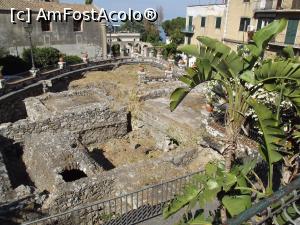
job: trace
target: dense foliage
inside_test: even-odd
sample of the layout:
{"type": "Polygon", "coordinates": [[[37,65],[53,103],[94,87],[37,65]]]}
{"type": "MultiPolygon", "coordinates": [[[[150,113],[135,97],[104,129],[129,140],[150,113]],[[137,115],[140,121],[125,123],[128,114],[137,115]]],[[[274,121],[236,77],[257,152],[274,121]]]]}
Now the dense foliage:
{"type": "Polygon", "coordinates": [[[7,56],[0,58],[0,65],[3,66],[2,71],[3,75],[13,75],[21,73],[29,70],[30,69],[30,65],[22,59],[16,56],[11,55],[7,55],[7,56]]]}
{"type": "MultiPolygon", "coordinates": [[[[59,50],[52,47],[47,47],[43,48],[33,48],[33,53],[34,57],[35,65],[37,68],[47,67],[48,66],[57,64],[58,61],[60,56],[60,52],[59,50]]],[[[27,64],[31,65],[31,53],[30,49],[25,49],[22,56],[24,60],[27,64]]]]}
{"type": "Polygon", "coordinates": [[[149,42],[154,44],[159,42],[162,40],[161,39],[158,27],[155,23],[152,23],[146,20],[142,22],[134,21],[127,21],[121,25],[120,30],[121,31],[126,32],[124,31],[131,32],[136,32],[141,34],[141,41],[145,42],[149,42]]]}
{"type": "MultiPolygon", "coordinates": [[[[299,167],[295,161],[298,156],[299,147],[294,144],[299,142],[299,125],[295,124],[287,130],[282,126],[285,122],[282,116],[283,102],[289,102],[299,118],[300,108],[300,65],[296,60],[290,47],[284,50],[287,58],[262,58],[269,41],[286,28],[287,20],[279,20],[272,23],[255,33],[253,37],[253,42],[245,45],[237,52],[217,40],[206,37],[197,37],[201,44],[200,50],[195,46],[183,46],[181,50],[198,58],[195,67],[187,69],[187,74],[180,78],[186,87],[178,88],[172,93],[170,107],[173,111],[191,90],[202,83],[214,81],[219,85],[219,94],[226,106],[225,117],[226,136],[224,141],[226,146],[223,153],[225,163],[211,163],[206,166],[205,173],[195,178],[201,187],[191,185],[187,187],[184,194],[178,197],[165,209],[164,214],[166,219],[187,205],[187,212],[183,217],[179,224],[226,224],[228,217],[236,216],[251,206],[255,202],[270,195],[277,190],[274,184],[274,165],[282,166],[281,174],[285,171],[295,171],[284,175],[288,181],[281,184],[285,184],[294,179],[299,167]],[[249,109],[252,109],[257,118],[258,125],[261,132],[261,136],[258,153],[267,166],[268,180],[264,181],[255,171],[256,159],[240,164],[235,159],[237,148],[238,136],[246,119],[249,109]],[[258,97],[262,88],[265,93],[273,93],[276,97],[276,108],[272,108],[258,97]],[[190,211],[195,207],[198,202],[200,209],[194,214],[190,211]]],[[[286,223],[283,218],[282,224],[286,223]]]]}
{"type": "Polygon", "coordinates": [[[162,23],[162,28],[163,26],[164,31],[168,37],[170,37],[172,42],[178,45],[181,44],[183,44],[184,40],[184,34],[180,31],[185,28],[186,23],[186,19],[182,17],[178,17],[176,18],[171,20],[167,20],[162,23]]]}
{"type": "Polygon", "coordinates": [[[72,55],[67,55],[65,56],[64,57],[64,63],[65,61],[67,65],[78,64],[83,62],[82,58],[78,57],[80,56],[72,55]]]}
{"type": "Polygon", "coordinates": [[[85,4],[92,4],[93,2],[93,0],[85,0],[85,4]]]}
{"type": "Polygon", "coordinates": [[[171,56],[175,56],[175,55],[177,52],[177,45],[174,43],[170,43],[170,44],[163,46],[163,51],[162,53],[165,59],[166,59],[171,56]]]}

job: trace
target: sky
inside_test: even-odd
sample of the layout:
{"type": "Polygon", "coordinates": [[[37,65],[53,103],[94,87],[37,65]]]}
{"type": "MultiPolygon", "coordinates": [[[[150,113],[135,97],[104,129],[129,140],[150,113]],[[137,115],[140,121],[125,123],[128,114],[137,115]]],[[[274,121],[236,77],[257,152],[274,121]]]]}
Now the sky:
{"type": "MultiPolygon", "coordinates": [[[[152,8],[156,9],[158,6],[162,6],[164,10],[164,19],[169,19],[174,18],[178,16],[185,17],[186,11],[186,6],[196,4],[204,4],[209,2],[213,2],[215,0],[94,0],[94,4],[98,6],[102,7],[109,11],[113,10],[118,11],[128,11],[128,8],[132,8],[134,10],[143,10],[147,8],[152,8]]],[[[74,3],[84,3],[84,0],[61,0],[61,2],[74,3]]]]}

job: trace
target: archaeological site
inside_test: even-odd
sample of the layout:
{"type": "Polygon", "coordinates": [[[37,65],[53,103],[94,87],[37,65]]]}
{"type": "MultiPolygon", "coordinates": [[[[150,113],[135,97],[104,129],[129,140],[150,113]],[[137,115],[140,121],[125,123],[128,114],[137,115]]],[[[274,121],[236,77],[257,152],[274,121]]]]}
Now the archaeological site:
{"type": "MultiPolygon", "coordinates": [[[[174,65],[171,69],[162,61],[153,60],[141,62],[131,60],[111,65],[93,66],[87,70],[78,70],[60,75],[54,74],[51,78],[28,85],[0,97],[1,110],[0,121],[1,146],[0,157],[1,172],[0,177],[0,201],[2,205],[0,213],[1,224],[18,224],[36,220],[79,208],[88,204],[112,199],[183,176],[201,171],[207,162],[221,158],[223,127],[210,118],[210,115],[205,108],[206,86],[202,86],[189,95],[177,110],[171,113],[169,107],[169,97],[171,92],[182,84],[176,79],[182,74],[183,70],[174,65]]],[[[109,207],[108,212],[105,206],[88,209],[34,224],[103,224],[120,215],[120,211],[138,210],[140,206],[155,207],[160,197],[154,195],[160,194],[178,185],[170,183],[166,190],[161,190],[157,192],[147,193],[147,197],[143,196],[143,192],[130,200],[122,198],[109,207]]],[[[248,140],[239,148],[241,155],[251,155],[256,145],[248,140]]],[[[166,199],[170,198],[173,192],[171,191],[166,199]]]]}

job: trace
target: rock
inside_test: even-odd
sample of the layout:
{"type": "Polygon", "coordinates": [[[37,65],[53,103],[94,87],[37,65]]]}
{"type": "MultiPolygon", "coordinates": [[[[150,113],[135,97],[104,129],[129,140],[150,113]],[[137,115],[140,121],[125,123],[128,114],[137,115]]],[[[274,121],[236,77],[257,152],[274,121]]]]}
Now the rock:
{"type": "Polygon", "coordinates": [[[33,194],[35,190],[35,188],[29,186],[21,185],[19,186],[15,189],[15,191],[16,193],[19,198],[27,196],[33,194]]]}

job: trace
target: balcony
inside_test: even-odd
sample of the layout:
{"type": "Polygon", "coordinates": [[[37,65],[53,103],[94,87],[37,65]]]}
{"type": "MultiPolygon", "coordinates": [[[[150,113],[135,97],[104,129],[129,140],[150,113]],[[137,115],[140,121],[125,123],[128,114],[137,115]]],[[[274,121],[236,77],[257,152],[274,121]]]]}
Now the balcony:
{"type": "Polygon", "coordinates": [[[181,32],[187,35],[193,35],[194,33],[194,26],[189,26],[181,30],[181,32]]]}
{"type": "Polygon", "coordinates": [[[281,0],[259,0],[255,2],[255,7],[254,11],[257,13],[258,12],[264,12],[268,11],[273,12],[285,12],[300,11],[300,1],[298,0],[289,1],[289,2],[281,0]]]}

